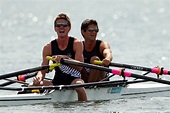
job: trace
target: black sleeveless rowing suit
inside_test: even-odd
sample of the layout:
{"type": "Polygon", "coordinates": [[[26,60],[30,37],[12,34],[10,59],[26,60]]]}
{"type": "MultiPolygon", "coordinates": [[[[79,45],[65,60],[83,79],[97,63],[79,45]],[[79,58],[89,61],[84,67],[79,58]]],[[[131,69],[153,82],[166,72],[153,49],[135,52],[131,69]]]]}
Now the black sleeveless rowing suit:
{"type": "Polygon", "coordinates": [[[97,56],[101,59],[99,60],[103,60],[104,58],[102,54],[100,52],[100,45],[102,41],[100,40],[96,40],[96,44],[93,50],[89,52],[88,53],[85,49],[85,45],[83,40],[84,49],[83,53],[84,57],[84,62],[86,63],[90,63],[90,61],[91,57],[96,56],[97,56]]]}
{"type": "MultiPolygon", "coordinates": [[[[85,45],[83,40],[84,49],[83,53],[84,57],[84,62],[86,63],[90,63],[90,61],[91,57],[96,56],[97,56],[101,59],[99,60],[103,60],[104,58],[104,57],[100,52],[100,45],[102,41],[100,40],[96,40],[96,44],[93,50],[89,52],[88,53],[85,49],[85,45]]],[[[85,70],[89,76],[90,73],[90,68],[85,67],[85,70]]],[[[109,74],[110,73],[106,72],[106,76],[109,76],[109,74]]]]}
{"type": "MultiPolygon", "coordinates": [[[[84,57],[84,62],[86,63],[90,63],[90,61],[91,57],[96,56],[97,56],[101,59],[99,60],[103,60],[104,58],[102,54],[100,52],[100,45],[102,41],[100,40],[96,40],[96,44],[93,50],[89,52],[88,53],[85,49],[85,45],[83,40],[84,49],[83,53],[84,57]]],[[[86,72],[89,73],[90,72],[90,68],[85,68],[86,72]]]]}
{"type": "MultiPolygon", "coordinates": [[[[60,66],[55,68],[55,75],[53,80],[52,81],[53,85],[67,85],[71,84],[72,81],[76,78],[80,78],[81,76],[80,71],[77,70],[67,65],[63,65],[61,64],[60,66]]],[[[69,41],[67,46],[65,50],[60,50],[58,46],[58,44],[56,40],[56,39],[52,41],[51,42],[52,51],[52,55],[66,55],[73,59],[75,58],[75,53],[73,49],[74,42],[74,38],[73,37],[69,37],[69,41]]]]}

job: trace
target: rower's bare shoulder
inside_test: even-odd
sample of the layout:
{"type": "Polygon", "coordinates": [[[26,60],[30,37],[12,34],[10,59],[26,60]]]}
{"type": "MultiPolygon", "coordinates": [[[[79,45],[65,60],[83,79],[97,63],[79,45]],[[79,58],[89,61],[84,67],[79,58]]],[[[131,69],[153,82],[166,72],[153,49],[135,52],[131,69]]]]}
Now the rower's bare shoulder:
{"type": "Polygon", "coordinates": [[[43,48],[43,54],[50,55],[51,55],[51,43],[46,44],[43,48]]]}
{"type": "Polygon", "coordinates": [[[51,49],[51,43],[46,44],[43,48],[44,50],[48,50],[51,49]]]}
{"type": "Polygon", "coordinates": [[[102,48],[110,48],[110,46],[108,42],[104,41],[102,41],[100,45],[102,48]]]}
{"type": "Polygon", "coordinates": [[[77,46],[82,46],[83,48],[83,44],[81,40],[77,39],[74,40],[74,45],[77,46]]]}
{"type": "Polygon", "coordinates": [[[81,51],[82,53],[83,49],[83,44],[81,40],[77,39],[75,39],[74,42],[74,51],[81,51]]]}
{"type": "Polygon", "coordinates": [[[74,43],[82,43],[82,41],[76,38],[74,39],[74,43]]]}

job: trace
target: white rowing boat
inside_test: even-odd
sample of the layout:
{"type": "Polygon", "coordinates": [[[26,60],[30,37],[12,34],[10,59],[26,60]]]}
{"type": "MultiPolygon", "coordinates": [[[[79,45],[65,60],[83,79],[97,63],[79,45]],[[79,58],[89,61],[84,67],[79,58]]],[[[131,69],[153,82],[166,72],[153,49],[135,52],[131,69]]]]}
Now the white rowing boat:
{"type": "MultiPolygon", "coordinates": [[[[85,87],[88,101],[93,101],[110,100],[123,98],[142,97],[149,97],[170,96],[170,81],[152,77],[136,74],[129,72],[128,72],[123,69],[111,69],[107,67],[99,66],[80,62],[76,62],[65,59],[61,59],[61,63],[71,65],[86,67],[94,69],[96,69],[108,72],[113,74],[114,75],[119,75],[124,77],[132,77],[137,79],[141,79],[143,80],[133,81],[122,80],[116,81],[106,81],[90,83],[81,84],[67,85],[51,86],[23,87],[17,88],[11,87],[0,87],[1,90],[6,90],[25,91],[38,89],[39,90],[50,90],[50,91],[42,93],[30,93],[11,95],[4,96],[0,96],[0,106],[20,105],[33,104],[48,103],[69,102],[73,102],[78,100],[77,94],[73,88],[81,87],[85,87]],[[146,83],[146,81],[150,81],[155,82],[154,84],[150,84],[146,83]]],[[[111,65],[119,67],[123,67],[127,68],[134,69],[156,73],[158,75],[166,74],[164,75],[170,75],[170,71],[167,70],[162,68],[150,68],[138,66],[123,64],[114,64],[112,63],[111,65]]],[[[3,79],[8,78],[27,73],[29,73],[42,70],[44,69],[53,68],[61,64],[52,64],[50,65],[37,67],[19,71],[2,75],[0,75],[0,80],[3,79]]],[[[1,86],[4,86],[4,84],[1,84],[1,86]]]]}
{"type": "MultiPolygon", "coordinates": [[[[92,83],[88,84],[88,83],[83,85],[86,86],[93,86],[91,87],[86,87],[86,90],[88,101],[93,101],[110,100],[123,98],[142,97],[147,97],[170,96],[170,86],[165,84],[156,83],[152,84],[145,83],[125,82],[120,82],[120,81],[116,83],[112,81],[107,81],[105,82],[100,82],[103,84],[99,84],[99,82],[92,83]]],[[[71,88],[76,87],[81,87],[78,85],[67,85],[66,87],[64,86],[58,86],[53,89],[57,89],[55,90],[51,90],[50,92],[46,93],[35,93],[21,94],[2,96],[0,96],[0,106],[6,106],[23,105],[51,103],[68,102],[73,102],[77,101],[77,93],[71,88]]],[[[46,88],[42,87],[38,89],[52,89],[52,87],[48,87],[48,85],[46,88]]]]}

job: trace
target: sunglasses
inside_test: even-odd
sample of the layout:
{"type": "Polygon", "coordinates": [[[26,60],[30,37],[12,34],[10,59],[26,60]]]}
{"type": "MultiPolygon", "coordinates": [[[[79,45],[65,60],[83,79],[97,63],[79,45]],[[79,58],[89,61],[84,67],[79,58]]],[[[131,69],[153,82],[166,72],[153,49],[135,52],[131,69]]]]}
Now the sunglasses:
{"type": "Polygon", "coordinates": [[[98,32],[100,30],[97,28],[89,28],[87,30],[90,32],[94,32],[92,31],[98,32]]]}
{"type": "Polygon", "coordinates": [[[65,27],[69,26],[68,23],[57,23],[56,22],[55,27],[61,27],[61,26],[65,27]]]}

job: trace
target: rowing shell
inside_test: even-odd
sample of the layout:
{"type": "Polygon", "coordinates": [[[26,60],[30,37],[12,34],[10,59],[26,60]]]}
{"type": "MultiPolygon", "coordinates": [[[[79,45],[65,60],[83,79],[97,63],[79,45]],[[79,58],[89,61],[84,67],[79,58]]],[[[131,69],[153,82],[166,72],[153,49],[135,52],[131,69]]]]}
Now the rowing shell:
{"type": "MultiPolygon", "coordinates": [[[[150,84],[146,82],[144,83],[136,83],[132,84],[127,82],[122,84],[122,83],[118,85],[119,84],[113,84],[113,83],[109,81],[110,82],[103,82],[108,84],[102,85],[104,84],[97,86],[98,85],[91,87],[86,87],[86,92],[88,100],[89,101],[93,101],[110,100],[124,98],[145,97],[149,97],[170,96],[170,86],[168,85],[158,83],[150,84]]],[[[77,93],[74,91],[76,90],[65,88],[64,87],[62,88],[49,91],[51,92],[45,93],[36,93],[22,94],[10,95],[4,96],[0,96],[0,106],[10,106],[21,105],[40,104],[50,103],[69,102],[76,102],[77,100],[77,93]]]]}

